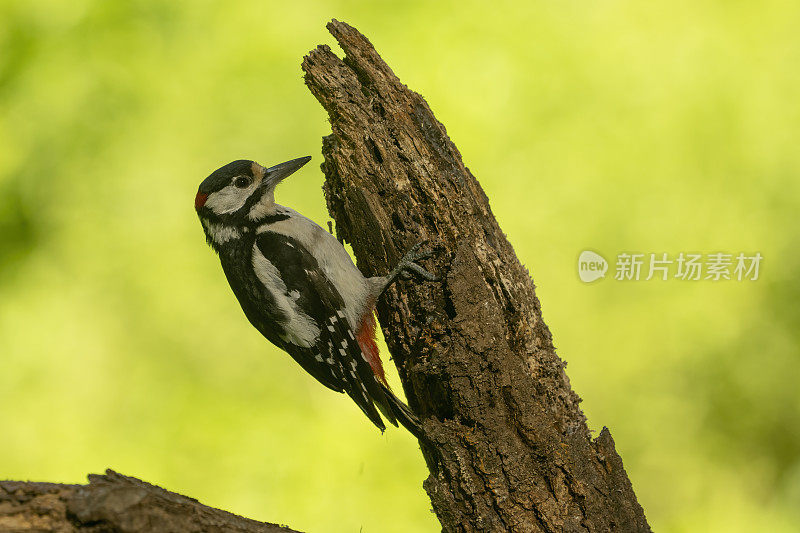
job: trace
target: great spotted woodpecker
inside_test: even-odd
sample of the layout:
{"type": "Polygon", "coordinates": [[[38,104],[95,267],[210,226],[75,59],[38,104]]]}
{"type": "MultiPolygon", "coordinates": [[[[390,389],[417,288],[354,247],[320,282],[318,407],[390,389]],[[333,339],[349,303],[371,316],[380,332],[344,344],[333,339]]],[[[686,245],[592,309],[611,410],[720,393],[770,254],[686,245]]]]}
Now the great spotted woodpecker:
{"type": "Polygon", "coordinates": [[[219,255],[224,273],[248,320],[268,340],[286,352],[310,374],[329,389],[348,394],[372,422],[383,432],[385,426],[376,406],[391,424],[400,422],[415,435],[419,435],[419,422],[407,406],[393,394],[387,383],[375,339],[374,307],[378,297],[401,274],[413,272],[430,281],[438,279],[415,262],[431,255],[414,246],[388,276],[365,278],[337,239],[314,222],[293,210],[275,203],[274,192],[278,184],[309,161],[311,157],[302,157],[268,168],[248,160],[234,161],[216,170],[201,183],[195,199],[195,206],[209,244],[219,255]]]}

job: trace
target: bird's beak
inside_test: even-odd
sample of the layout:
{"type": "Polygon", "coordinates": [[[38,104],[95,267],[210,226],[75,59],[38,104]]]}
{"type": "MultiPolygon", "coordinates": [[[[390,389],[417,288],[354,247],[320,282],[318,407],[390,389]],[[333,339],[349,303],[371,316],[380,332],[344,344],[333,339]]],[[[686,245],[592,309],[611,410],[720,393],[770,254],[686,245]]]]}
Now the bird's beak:
{"type": "Polygon", "coordinates": [[[269,188],[273,188],[284,179],[298,170],[312,159],[310,156],[306,156],[278,164],[265,170],[264,182],[267,183],[269,188]]]}

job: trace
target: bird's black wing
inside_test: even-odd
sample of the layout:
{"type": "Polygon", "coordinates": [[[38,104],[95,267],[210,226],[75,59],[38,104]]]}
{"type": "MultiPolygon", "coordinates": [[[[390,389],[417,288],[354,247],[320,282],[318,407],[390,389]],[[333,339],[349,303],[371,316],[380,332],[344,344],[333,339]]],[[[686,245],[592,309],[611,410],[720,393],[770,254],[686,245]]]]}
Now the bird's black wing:
{"type": "Polygon", "coordinates": [[[344,301],[334,285],[328,280],[314,256],[297,241],[283,234],[268,231],[257,235],[256,246],[261,253],[279,272],[287,296],[291,295],[298,309],[309,316],[319,328],[319,334],[311,347],[300,346],[287,340],[279,346],[288,353],[308,372],[322,383],[334,390],[346,392],[377,427],[384,431],[385,426],[375,406],[376,403],[390,422],[397,426],[392,401],[387,395],[387,389],[378,382],[357,341],[344,312],[344,301]]]}

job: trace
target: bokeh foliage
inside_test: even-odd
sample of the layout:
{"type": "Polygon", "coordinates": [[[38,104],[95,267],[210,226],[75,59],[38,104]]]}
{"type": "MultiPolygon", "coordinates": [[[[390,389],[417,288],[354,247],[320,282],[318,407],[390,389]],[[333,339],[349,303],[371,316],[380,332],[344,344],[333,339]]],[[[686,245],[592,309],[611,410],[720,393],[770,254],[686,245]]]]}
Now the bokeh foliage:
{"type": "MultiPolygon", "coordinates": [[[[609,425],[649,520],[657,531],[792,531],[800,526],[800,342],[798,216],[800,205],[800,5],[796,1],[590,2],[281,2],[0,0],[0,478],[81,482],[85,474],[111,467],[247,516],[310,531],[424,531],[438,527],[420,483],[427,473],[413,439],[397,429],[380,436],[348,400],[316,384],[247,325],[203,236],[191,205],[198,182],[219,165],[244,156],[268,164],[311,153],[319,164],[320,137],[328,132],[325,114],[301,84],[300,57],[319,42],[331,43],[323,24],[334,16],[363,30],[402,79],[426,97],[485,188],[500,222],[535,278],[547,321],[594,430],[609,425]],[[600,282],[584,286],[575,275],[577,255],[588,247],[612,259],[617,252],[760,252],[766,257],[757,282],[600,282]]],[[[323,223],[327,220],[321,189],[322,174],[313,164],[283,185],[278,198],[323,223]]]]}

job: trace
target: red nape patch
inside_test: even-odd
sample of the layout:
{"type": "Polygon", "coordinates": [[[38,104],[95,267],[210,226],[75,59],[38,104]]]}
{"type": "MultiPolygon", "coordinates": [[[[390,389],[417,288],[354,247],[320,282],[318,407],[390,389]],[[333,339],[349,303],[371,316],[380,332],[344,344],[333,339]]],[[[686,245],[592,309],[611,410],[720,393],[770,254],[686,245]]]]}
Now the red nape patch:
{"type": "Polygon", "coordinates": [[[195,199],[195,206],[196,210],[199,209],[204,206],[206,201],[208,197],[208,194],[200,193],[198,192],[195,199]]]}
{"type": "Polygon", "coordinates": [[[357,331],[356,338],[365,356],[371,367],[374,374],[379,381],[388,387],[377,344],[375,338],[375,332],[376,324],[374,316],[371,312],[364,316],[357,331]]]}

